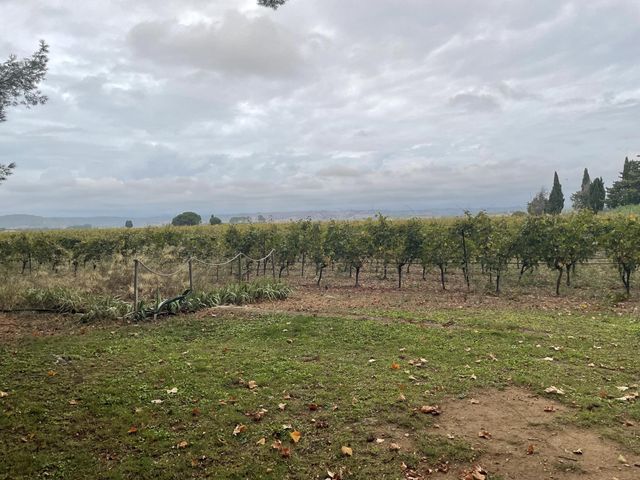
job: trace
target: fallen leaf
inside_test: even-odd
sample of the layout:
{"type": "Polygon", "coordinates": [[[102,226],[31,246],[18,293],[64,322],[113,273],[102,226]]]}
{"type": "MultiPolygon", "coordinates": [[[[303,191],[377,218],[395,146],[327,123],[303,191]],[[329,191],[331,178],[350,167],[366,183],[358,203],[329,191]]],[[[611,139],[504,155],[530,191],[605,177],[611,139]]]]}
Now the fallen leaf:
{"type": "Polygon", "coordinates": [[[178,390],[177,387],[174,387],[171,389],[166,390],[167,394],[177,394],[178,390]]]}
{"type": "Polygon", "coordinates": [[[265,445],[266,443],[266,439],[267,438],[264,437],[260,438],[257,442],[256,440],[256,445],[265,445]]]}
{"type": "Polygon", "coordinates": [[[178,448],[181,449],[187,448],[189,445],[188,441],[184,440],[180,442],[177,445],[178,448]]]}
{"type": "Polygon", "coordinates": [[[392,363],[390,368],[394,370],[396,370],[400,369],[400,365],[397,363],[394,362],[392,363]]]}
{"type": "Polygon", "coordinates": [[[398,400],[402,402],[405,401],[406,401],[406,399],[405,395],[401,393],[398,398],[398,400]]]}
{"type": "Polygon", "coordinates": [[[163,402],[163,400],[159,399],[155,399],[150,402],[153,404],[162,404],[163,402]]]}
{"type": "Polygon", "coordinates": [[[278,405],[278,409],[282,411],[284,411],[286,407],[286,404],[284,403],[279,403],[278,405]]]}
{"type": "Polygon", "coordinates": [[[77,400],[73,399],[72,399],[68,401],[68,404],[74,406],[78,405],[80,403],[77,400]]]}
{"type": "Polygon", "coordinates": [[[553,406],[547,406],[544,408],[544,412],[555,412],[558,410],[553,406]]]}
{"type": "Polygon", "coordinates": [[[310,403],[308,406],[308,407],[310,411],[314,411],[318,410],[318,405],[314,403],[310,403]]]}
{"type": "Polygon", "coordinates": [[[272,443],[271,447],[272,449],[276,449],[278,450],[282,448],[282,443],[280,440],[276,440],[272,443]]]}
{"type": "Polygon", "coordinates": [[[347,446],[342,446],[341,449],[341,453],[345,456],[351,457],[353,454],[353,449],[347,446]]]}
{"type": "Polygon", "coordinates": [[[527,448],[527,455],[533,455],[535,452],[535,448],[533,444],[530,444],[527,448]]]}
{"type": "Polygon", "coordinates": [[[252,380],[247,383],[247,387],[251,390],[255,389],[258,386],[256,382],[252,380]]]}
{"type": "Polygon", "coordinates": [[[242,424],[237,424],[233,431],[233,435],[236,436],[241,433],[245,432],[247,427],[246,426],[242,424]]]}
{"type": "Polygon", "coordinates": [[[577,448],[579,449],[574,450],[572,453],[576,455],[583,455],[583,452],[581,448],[577,448]]]}
{"type": "Polygon", "coordinates": [[[491,439],[492,436],[491,433],[486,430],[482,429],[478,434],[479,437],[485,439],[491,439]]]}
{"type": "Polygon", "coordinates": [[[196,407],[192,409],[192,416],[199,416],[201,414],[201,410],[197,407],[196,407]]]}
{"type": "Polygon", "coordinates": [[[545,392],[551,394],[564,395],[565,393],[563,390],[554,386],[551,386],[547,388],[546,387],[545,392]]]}
{"type": "Polygon", "coordinates": [[[301,434],[300,432],[296,430],[297,431],[291,431],[289,435],[293,442],[297,444],[300,440],[301,438],[301,434]]]}
{"type": "Polygon", "coordinates": [[[399,451],[400,450],[400,446],[396,443],[391,443],[389,446],[389,450],[395,452],[399,451]]]}
{"type": "Polygon", "coordinates": [[[618,458],[618,461],[621,463],[626,464],[628,463],[626,458],[621,454],[620,454],[618,458]]]}
{"type": "Polygon", "coordinates": [[[47,373],[47,374],[49,377],[53,377],[53,376],[57,375],[57,372],[54,370],[49,370],[47,373]]]}
{"type": "Polygon", "coordinates": [[[138,428],[135,426],[131,426],[128,431],[128,434],[136,434],[138,432],[138,428]]]}
{"type": "Polygon", "coordinates": [[[291,456],[291,452],[290,448],[285,447],[281,447],[283,448],[280,448],[280,455],[284,458],[288,458],[291,456]]]}
{"type": "Polygon", "coordinates": [[[0,391],[0,398],[4,398],[9,396],[9,393],[4,391],[0,391]]]}
{"type": "Polygon", "coordinates": [[[375,441],[378,444],[384,443],[385,441],[385,439],[380,438],[376,438],[375,441]]]}
{"type": "Polygon", "coordinates": [[[420,412],[424,414],[429,414],[433,416],[437,416],[441,414],[441,412],[438,406],[436,406],[424,405],[420,407],[420,412]]]}
{"type": "Polygon", "coordinates": [[[469,403],[472,404],[476,405],[480,403],[477,399],[473,399],[473,398],[469,400],[469,403]]]}

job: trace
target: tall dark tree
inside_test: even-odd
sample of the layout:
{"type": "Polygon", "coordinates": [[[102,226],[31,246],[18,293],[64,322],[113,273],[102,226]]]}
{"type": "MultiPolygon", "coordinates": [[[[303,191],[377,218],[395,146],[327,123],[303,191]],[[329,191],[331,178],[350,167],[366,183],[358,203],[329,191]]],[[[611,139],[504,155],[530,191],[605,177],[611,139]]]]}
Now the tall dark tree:
{"type": "Polygon", "coordinates": [[[554,177],[553,186],[550,194],[546,212],[553,215],[556,215],[561,213],[564,207],[564,197],[559,179],[557,172],[554,172],[554,177]]]}
{"type": "MultiPolygon", "coordinates": [[[[41,40],[39,49],[30,57],[20,60],[13,54],[5,62],[0,64],[0,122],[6,121],[6,108],[21,105],[28,107],[46,103],[47,97],[37,88],[44,79],[47,71],[48,55],[49,49],[45,42],[41,40]]],[[[0,164],[0,183],[10,175],[15,167],[14,163],[0,164]]]]}
{"type": "Polygon", "coordinates": [[[287,0],[258,0],[259,5],[271,8],[276,9],[280,6],[284,5],[285,4],[287,0]]]}
{"type": "Polygon", "coordinates": [[[126,220],[125,225],[126,228],[133,228],[133,221],[131,220],[126,220]]]}
{"type": "Polygon", "coordinates": [[[608,198],[606,203],[609,208],[615,208],[620,206],[640,204],[640,161],[636,160],[630,160],[626,157],[623,169],[620,175],[620,179],[613,183],[612,187],[608,189],[608,198]]]}
{"type": "Polygon", "coordinates": [[[603,210],[605,203],[606,191],[604,185],[603,179],[601,177],[595,179],[591,184],[589,188],[588,195],[587,207],[595,213],[597,213],[603,210]]]}
{"type": "Polygon", "coordinates": [[[589,194],[589,190],[591,185],[591,181],[589,173],[587,168],[584,169],[583,177],[580,190],[572,194],[571,198],[574,210],[578,210],[588,208],[589,194]]]}

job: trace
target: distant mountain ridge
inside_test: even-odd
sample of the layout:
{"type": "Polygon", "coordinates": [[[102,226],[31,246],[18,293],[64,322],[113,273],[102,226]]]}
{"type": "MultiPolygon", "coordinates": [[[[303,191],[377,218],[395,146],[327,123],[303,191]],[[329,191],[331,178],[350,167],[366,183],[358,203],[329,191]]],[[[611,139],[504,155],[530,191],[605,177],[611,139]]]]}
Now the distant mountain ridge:
{"type": "MultiPolygon", "coordinates": [[[[169,225],[173,216],[165,215],[143,217],[97,216],[75,217],[52,217],[24,214],[11,214],[9,215],[0,215],[0,229],[11,230],[34,229],[61,229],[73,227],[111,228],[124,227],[126,220],[132,220],[135,227],[169,225]]],[[[249,217],[255,222],[259,214],[268,221],[282,222],[287,221],[294,221],[308,218],[314,220],[356,220],[374,217],[379,210],[315,210],[311,211],[283,212],[264,212],[217,215],[227,224],[229,219],[235,217],[249,217]]],[[[381,214],[394,218],[459,216],[463,214],[464,210],[460,208],[434,208],[432,209],[400,210],[381,210],[381,214]]],[[[489,208],[482,209],[468,209],[473,213],[483,210],[489,213],[498,214],[509,213],[520,209],[518,207],[504,208],[489,208]]],[[[209,216],[202,214],[203,223],[207,223],[209,216]]]]}
{"type": "Polygon", "coordinates": [[[34,215],[20,214],[0,216],[0,228],[7,229],[56,229],[67,228],[77,226],[106,227],[124,227],[126,220],[132,220],[135,226],[139,226],[160,225],[169,223],[172,218],[163,216],[139,218],[102,216],[88,217],[47,217],[34,215]]]}

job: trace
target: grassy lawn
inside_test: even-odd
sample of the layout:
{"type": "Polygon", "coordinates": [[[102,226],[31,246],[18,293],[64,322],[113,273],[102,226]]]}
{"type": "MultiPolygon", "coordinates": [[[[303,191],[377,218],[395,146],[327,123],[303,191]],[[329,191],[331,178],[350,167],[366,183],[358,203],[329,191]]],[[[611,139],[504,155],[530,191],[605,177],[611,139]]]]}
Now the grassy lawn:
{"type": "MultiPolygon", "coordinates": [[[[448,439],[431,427],[439,418],[417,412],[419,406],[441,404],[446,398],[481,394],[481,389],[520,385],[542,395],[551,384],[565,391],[559,399],[572,408],[557,421],[593,428],[623,444],[629,451],[640,454],[640,438],[622,424],[624,420],[640,422],[640,402],[614,400],[623,395],[616,387],[637,385],[640,375],[638,356],[640,321],[629,315],[452,310],[420,316],[402,311],[395,312],[396,321],[362,320],[273,314],[256,316],[180,317],[160,322],[42,338],[24,338],[0,344],[0,390],[9,394],[0,398],[0,478],[230,478],[325,478],[327,470],[348,472],[344,478],[403,478],[401,465],[452,463],[469,464],[481,453],[458,439],[448,439]],[[392,430],[412,439],[412,446],[395,451],[372,440],[392,430]],[[299,443],[290,438],[293,430],[301,433],[299,443]],[[352,457],[341,452],[343,445],[352,448],[352,457]],[[278,451],[271,446],[279,440],[282,446],[278,451]]],[[[388,318],[392,312],[368,311],[388,318]]]]}

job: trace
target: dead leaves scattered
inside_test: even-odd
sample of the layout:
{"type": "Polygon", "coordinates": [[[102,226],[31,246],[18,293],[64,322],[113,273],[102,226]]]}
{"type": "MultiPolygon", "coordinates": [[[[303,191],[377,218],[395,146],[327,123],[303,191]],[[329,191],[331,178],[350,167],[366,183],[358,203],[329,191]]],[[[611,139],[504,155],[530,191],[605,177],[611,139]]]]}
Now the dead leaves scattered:
{"type": "Polygon", "coordinates": [[[396,370],[400,369],[400,365],[398,363],[394,362],[393,362],[390,367],[392,370],[396,370]]]}
{"type": "Polygon", "coordinates": [[[483,429],[479,431],[478,436],[480,438],[482,438],[488,440],[492,438],[492,437],[491,433],[484,429],[483,429]]]}
{"type": "Polygon", "coordinates": [[[4,391],[0,391],[0,398],[4,398],[9,396],[9,393],[4,391]]]}
{"type": "Polygon", "coordinates": [[[189,442],[185,440],[183,440],[177,444],[177,448],[181,449],[185,449],[189,446],[189,442]]]}
{"type": "Polygon", "coordinates": [[[300,441],[301,437],[301,433],[298,431],[297,430],[290,432],[290,434],[289,434],[292,441],[296,444],[300,441]]]}
{"type": "Polygon", "coordinates": [[[461,480],[488,480],[488,474],[486,470],[479,465],[475,465],[471,471],[465,471],[462,473],[461,480]]]}
{"type": "Polygon", "coordinates": [[[128,431],[127,433],[131,435],[139,433],[138,432],[138,428],[135,426],[131,426],[128,431]]]}
{"type": "Polygon", "coordinates": [[[249,390],[253,390],[257,388],[258,386],[256,381],[250,380],[252,381],[247,382],[247,387],[249,390]]]}

